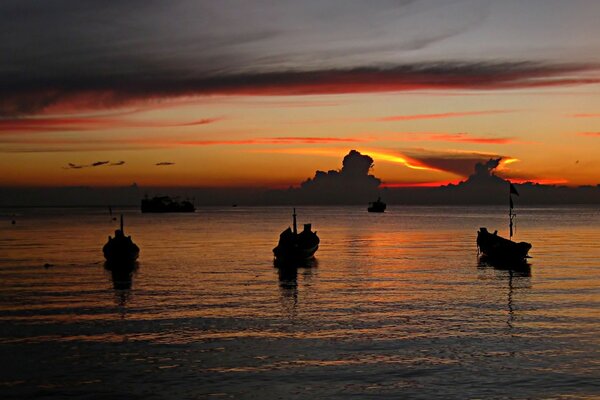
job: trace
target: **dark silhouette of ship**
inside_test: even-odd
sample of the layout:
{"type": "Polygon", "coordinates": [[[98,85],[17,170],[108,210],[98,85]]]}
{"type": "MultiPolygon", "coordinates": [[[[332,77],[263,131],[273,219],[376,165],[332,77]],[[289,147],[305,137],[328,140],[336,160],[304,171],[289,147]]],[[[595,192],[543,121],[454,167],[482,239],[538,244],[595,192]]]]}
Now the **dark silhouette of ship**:
{"type": "Polygon", "coordinates": [[[168,196],[157,196],[150,198],[146,197],[141,200],[141,213],[164,213],[187,212],[195,212],[195,207],[192,202],[186,200],[182,201],[177,201],[168,196]]]}
{"type": "Polygon", "coordinates": [[[132,241],[131,236],[125,236],[124,232],[123,215],[121,215],[120,222],[120,229],[115,230],[115,238],[109,236],[108,241],[103,248],[103,254],[108,263],[112,265],[129,265],[137,259],[139,255],[139,247],[132,241]]]}
{"type": "Polygon", "coordinates": [[[311,231],[311,224],[304,224],[304,230],[298,234],[297,230],[297,226],[295,209],[294,207],[293,218],[293,230],[289,227],[281,233],[278,245],[273,250],[276,260],[282,262],[286,262],[301,261],[311,259],[317,250],[320,240],[316,233],[311,231]]]}
{"type": "Polygon", "coordinates": [[[380,197],[378,197],[378,199],[374,202],[369,203],[368,212],[375,212],[382,213],[385,211],[386,207],[386,203],[382,202],[380,197]]]}
{"type": "Polygon", "coordinates": [[[511,263],[525,263],[526,259],[529,258],[528,253],[532,246],[529,242],[516,242],[512,241],[513,231],[513,222],[516,215],[513,211],[514,206],[513,204],[512,195],[519,195],[515,187],[509,181],[509,240],[498,235],[497,232],[491,233],[485,227],[481,227],[478,232],[477,239],[477,243],[478,249],[487,260],[492,262],[511,263]]]}

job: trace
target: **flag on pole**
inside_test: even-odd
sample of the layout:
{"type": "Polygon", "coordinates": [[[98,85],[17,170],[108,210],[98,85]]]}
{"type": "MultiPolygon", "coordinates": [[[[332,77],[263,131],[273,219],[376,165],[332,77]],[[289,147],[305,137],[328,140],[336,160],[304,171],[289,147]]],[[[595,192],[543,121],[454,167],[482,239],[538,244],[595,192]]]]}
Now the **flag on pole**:
{"type": "Polygon", "coordinates": [[[519,196],[519,194],[515,187],[512,183],[509,183],[510,187],[510,194],[513,194],[519,196]]]}

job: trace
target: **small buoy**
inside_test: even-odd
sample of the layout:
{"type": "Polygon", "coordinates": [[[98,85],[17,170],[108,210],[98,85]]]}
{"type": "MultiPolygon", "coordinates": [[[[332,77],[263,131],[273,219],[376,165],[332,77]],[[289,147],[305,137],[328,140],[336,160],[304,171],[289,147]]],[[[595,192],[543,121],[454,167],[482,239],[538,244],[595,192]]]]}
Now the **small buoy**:
{"type": "Polygon", "coordinates": [[[47,263],[45,263],[44,266],[44,268],[48,269],[49,268],[53,266],[53,264],[47,263]]]}
{"type": "Polygon", "coordinates": [[[13,225],[17,224],[16,223],[16,220],[12,220],[11,223],[13,225]]]}

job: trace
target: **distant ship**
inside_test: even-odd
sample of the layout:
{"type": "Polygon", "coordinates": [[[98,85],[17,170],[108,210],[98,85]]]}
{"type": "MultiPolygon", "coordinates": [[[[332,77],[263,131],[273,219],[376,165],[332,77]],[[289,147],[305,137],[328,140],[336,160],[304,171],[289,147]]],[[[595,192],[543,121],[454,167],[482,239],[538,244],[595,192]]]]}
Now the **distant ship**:
{"type": "Polygon", "coordinates": [[[304,261],[312,258],[317,250],[320,240],[316,233],[311,231],[311,224],[304,224],[304,230],[298,234],[297,230],[296,215],[294,208],[293,215],[293,229],[289,228],[289,227],[281,233],[278,245],[273,250],[276,260],[281,261],[304,261]]]}
{"type": "Polygon", "coordinates": [[[125,236],[124,231],[123,215],[121,215],[120,222],[120,229],[115,230],[115,238],[109,236],[108,241],[103,248],[103,253],[106,260],[112,264],[126,264],[134,262],[139,257],[139,247],[132,241],[131,236],[125,236]]]}
{"type": "Polygon", "coordinates": [[[381,213],[385,211],[386,207],[386,203],[382,202],[380,197],[378,197],[377,201],[369,203],[368,212],[376,212],[381,213]]]}
{"type": "Polygon", "coordinates": [[[481,227],[478,232],[477,239],[478,250],[491,261],[522,263],[529,257],[528,253],[532,246],[529,242],[516,242],[512,241],[513,231],[513,221],[516,215],[513,211],[514,206],[512,199],[512,195],[519,195],[515,187],[509,181],[509,240],[497,235],[497,231],[490,233],[485,227],[481,227]]]}
{"type": "Polygon", "coordinates": [[[174,200],[168,196],[156,196],[150,199],[146,196],[141,202],[141,213],[162,213],[185,212],[195,212],[195,208],[193,204],[189,201],[185,200],[180,202],[174,200]]]}

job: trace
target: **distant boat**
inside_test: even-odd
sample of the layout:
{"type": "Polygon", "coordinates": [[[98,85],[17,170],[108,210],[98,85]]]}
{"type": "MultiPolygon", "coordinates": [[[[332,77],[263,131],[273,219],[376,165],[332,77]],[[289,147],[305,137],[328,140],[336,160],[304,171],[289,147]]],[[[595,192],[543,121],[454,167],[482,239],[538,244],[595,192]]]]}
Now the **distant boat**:
{"type": "Polygon", "coordinates": [[[512,195],[519,195],[515,187],[509,181],[509,240],[498,235],[497,232],[491,233],[485,227],[481,227],[478,232],[477,239],[478,250],[491,261],[512,262],[522,263],[529,257],[528,253],[532,246],[529,242],[516,242],[512,241],[513,231],[513,222],[516,215],[513,211],[514,206],[513,204],[512,195]]]}
{"type": "Polygon", "coordinates": [[[304,224],[304,230],[298,234],[297,230],[296,215],[294,208],[293,217],[293,229],[289,228],[289,227],[281,233],[278,245],[273,250],[276,260],[281,261],[300,261],[307,260],[313,257],[318,248],[320,240],[316,233],[311,231],[311,224],[304,224]]]}
{"type": "Polygon", "coordinates": [[[168,196],[157,196],[150,198],[146,197],[141,200],[141,213],[163,213],[186,212],[195,212],[195,206],[189,201],[185,200],[180,202],[174,200],[168,196]]]}
{"type": "Polygon", "coordinates": [[[109,236],[108,241],[103,248],[103,253],[107,262],[114,264],[125,264],[134,262],[139,257],[139,247],[132,241],[131,236],[125,236],[124,231],[123,215],[121,215],[120,224],[120,229],[115,230],[115,238],[109,236]]]}
{"type": "Polygon", "coordinates": [[[376,212],[381,213],[385,211],[386,207],[386,203],[382,202],[380,197],[378,197],[377,201],[369,203],[368,212],[376,212]]]}

